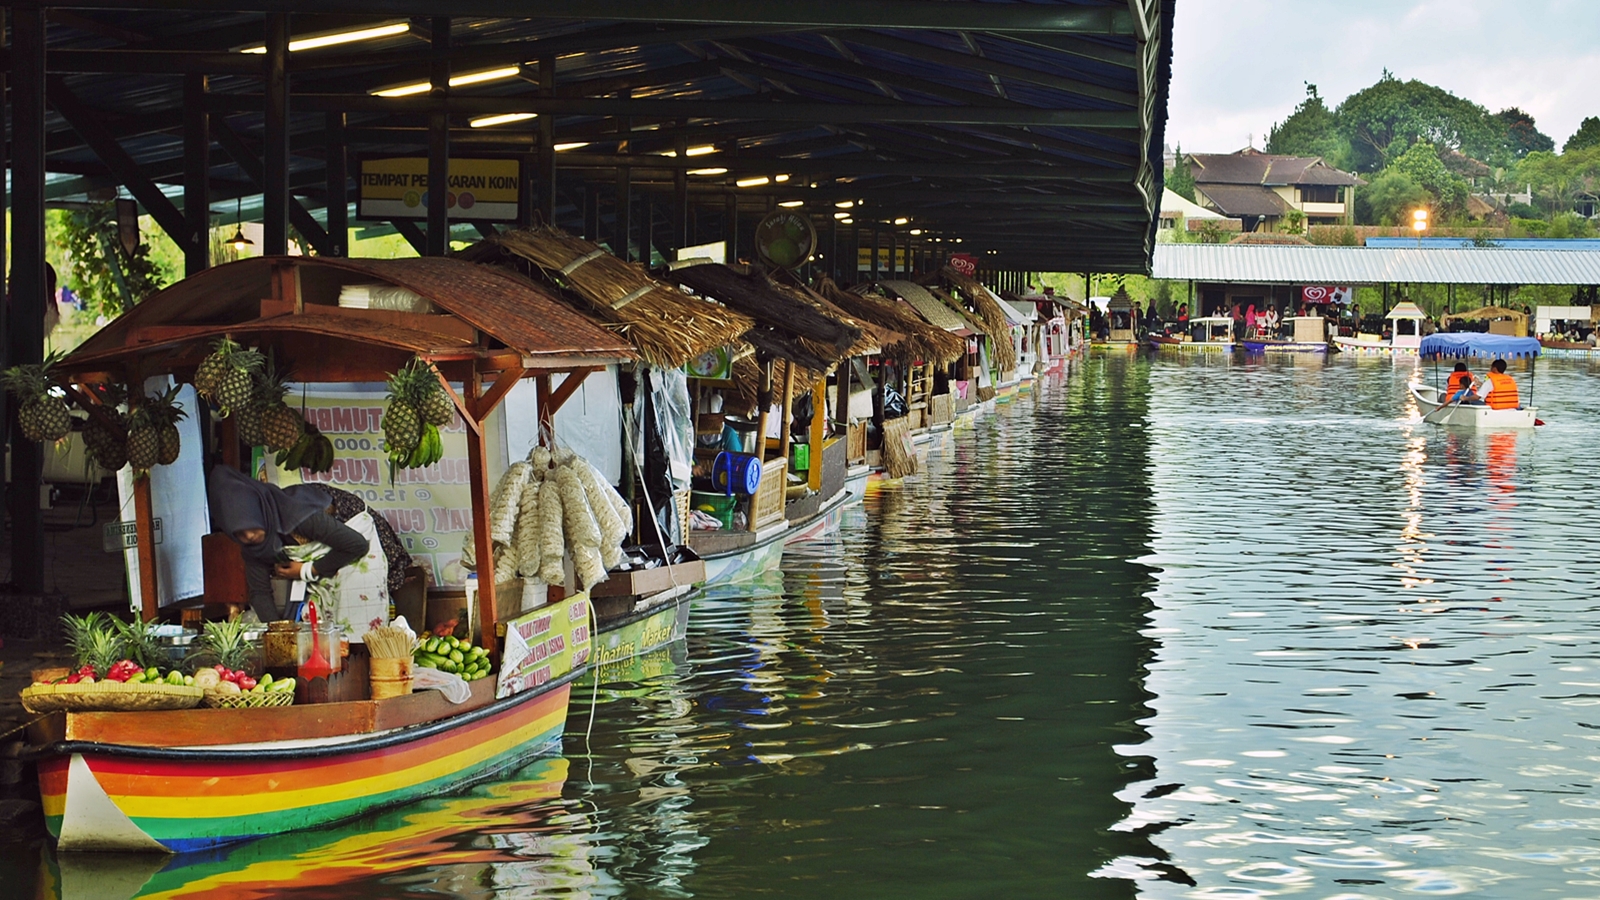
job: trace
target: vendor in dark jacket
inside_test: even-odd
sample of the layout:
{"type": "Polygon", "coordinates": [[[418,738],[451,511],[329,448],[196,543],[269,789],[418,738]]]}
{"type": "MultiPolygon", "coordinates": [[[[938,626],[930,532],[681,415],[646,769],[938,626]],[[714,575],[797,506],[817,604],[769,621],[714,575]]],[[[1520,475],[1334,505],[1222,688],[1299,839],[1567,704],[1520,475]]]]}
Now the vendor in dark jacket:
{"type": "Polygon", "coordinates": [[[328,513],[332,498],[320,488],[304,484],[283,488],[252,479],[229,466],[216,466],[210,476],[209,495],[214,528],[230,535],[242,547],[250,605],[262,622],[281,618],[270,587],[273,576],[310,582],[335,575],[343,567],[365,556],[370,548],[366,538],[328,513]],[[314,540],[328,546],[330,552],[313,563],[304,564],[290,560],[284,551],[285,543],[296,544],[314,540]]]}

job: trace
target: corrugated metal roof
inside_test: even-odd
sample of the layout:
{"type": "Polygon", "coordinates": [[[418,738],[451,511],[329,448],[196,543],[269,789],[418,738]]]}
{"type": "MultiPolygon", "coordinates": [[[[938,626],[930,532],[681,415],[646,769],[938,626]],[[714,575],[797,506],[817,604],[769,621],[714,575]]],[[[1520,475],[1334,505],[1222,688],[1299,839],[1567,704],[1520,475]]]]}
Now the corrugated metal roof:
{"type": "Polygon", "coordinates": [[[1329,284],[1346,285],[1400,283],[1437,284],[1503,284],[1600,285],[1600,251],[1514,250],[1491,248],[1381,248],[1176,244],[1159,244],[1154,252],[1153,275],[1157,279],[1278,284],[1329,284]]]}

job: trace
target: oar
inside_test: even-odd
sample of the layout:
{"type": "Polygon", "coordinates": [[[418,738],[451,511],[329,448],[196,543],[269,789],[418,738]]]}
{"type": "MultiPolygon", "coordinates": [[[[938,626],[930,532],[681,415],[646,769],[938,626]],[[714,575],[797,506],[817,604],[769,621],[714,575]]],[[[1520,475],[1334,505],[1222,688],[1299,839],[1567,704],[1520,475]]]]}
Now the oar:
{"type": "Polygon", "coordinates": [[[1439,407],[1423,417],[1423,423],[1432,423],[1437,422],[1432,417],[1443,411],[1446,411],[1460,404],[1465,398],[1469,389],[1466,388],[1456,391],[1457,395],[1455,400],[1439,407]]]}

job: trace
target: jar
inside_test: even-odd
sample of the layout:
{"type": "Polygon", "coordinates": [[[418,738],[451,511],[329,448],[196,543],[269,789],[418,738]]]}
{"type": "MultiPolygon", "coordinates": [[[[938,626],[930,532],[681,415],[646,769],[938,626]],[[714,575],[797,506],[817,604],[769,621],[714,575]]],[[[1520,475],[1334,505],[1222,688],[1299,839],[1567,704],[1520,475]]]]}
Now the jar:
{"type": "Polygon", "coordinates": [[[281,620],[270,623],[263,641],[264,665],[268,668],[283,668],[296,666],[298,661],[298,624],[288,620],[281,620]]]}

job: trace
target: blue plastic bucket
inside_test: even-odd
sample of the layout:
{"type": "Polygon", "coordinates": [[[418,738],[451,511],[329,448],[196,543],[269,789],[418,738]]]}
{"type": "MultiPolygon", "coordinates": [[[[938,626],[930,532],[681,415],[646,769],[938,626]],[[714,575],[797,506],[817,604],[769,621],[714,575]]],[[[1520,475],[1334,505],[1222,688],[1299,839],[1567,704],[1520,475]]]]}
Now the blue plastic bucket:
{"type": "Polygon", "coordinates": [[[760,461],[752,455],[726,452],[720,452],[714,460],[711,474],[713,485],[727,494],[755,494],[760,484],[762,472],[760,461]]]}

